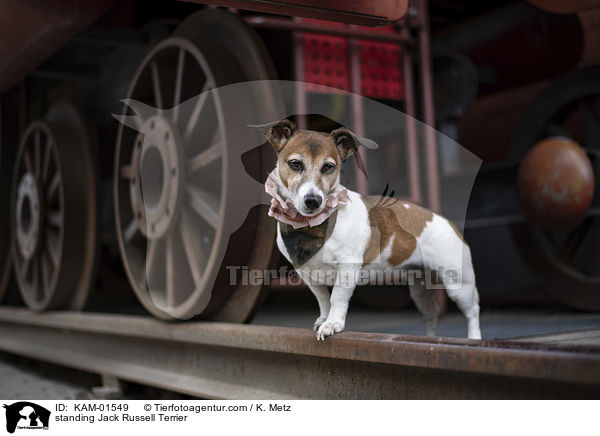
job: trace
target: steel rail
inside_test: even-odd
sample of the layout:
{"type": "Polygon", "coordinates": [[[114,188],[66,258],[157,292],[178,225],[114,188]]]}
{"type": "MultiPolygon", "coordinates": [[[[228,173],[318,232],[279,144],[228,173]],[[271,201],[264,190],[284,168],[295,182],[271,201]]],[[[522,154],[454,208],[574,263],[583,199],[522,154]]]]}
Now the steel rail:
{"type": "Polygon", "coordinates": [[[0,349],[25,356],[205,398],[251,399],[334,398],[600,398],[600,348],[512,342],[464,340],[445,338],[431,338],[386,334],[345,332],[318,343],[312,331],[304,329],[209,322],[165,322],[149,317],[109,314],[62,312],[35,314],[21,308],[1,307],[0,312],[0,349]]]}

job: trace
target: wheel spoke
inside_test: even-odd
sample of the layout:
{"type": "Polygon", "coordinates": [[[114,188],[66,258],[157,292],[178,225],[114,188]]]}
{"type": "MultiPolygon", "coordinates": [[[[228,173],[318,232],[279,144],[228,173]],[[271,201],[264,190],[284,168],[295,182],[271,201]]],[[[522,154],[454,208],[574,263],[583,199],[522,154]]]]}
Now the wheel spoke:
{"type": "Polygon", "coordinates": [[[218,201],[212,194],[197,188],[188,187],[187,191],[190,198],[190,204],[193,210],[194,210],[209,224],[216,229],[218,226],[219,221],[218,208],[218,201]]]}
{"type": "Polygon", "coordinates": [[[196,288],[200,288],[202,274],[201,269],[204,259],[204,255],[203,250],[198,238],[193,229],[193,226],[187,214],[184,212],[182,216],[182,221],[180,227],[180,234],[184,247],[189,268],[195,284],[196,288]]]}
{"type": "Polygon", "coordinates": [[[223,145],[219,143],[212,146],[208,149],[198,154],[192,158],[187,161],[187,169],[188,175],[206,166],[217,159],[221,157],[223,153],[223,145]]]}
{"type": "Polygon", "coordinates": [[[57,171],[53,177],[47,189],[46,196],[48,200],[52,199],[57,191],[58,188],[60,183],[60,175],[57,171]]]}
{"type": "Polygon", "coordinates": [[[558,254],[559,258],[564,261],[568,262],[572,260],[590,228],[594,218],[588,217],[583,222],[570,232],[566,239],[563,243],[558,254]]]}
{"type": "Polygon", "coordinates": [[[135,177],[135,173],[132,165],[125,165],[120,168],[119,173],[121,177],[127,179],[131,180],[135,177]]]}
{"type": "Polygon", "coordinates": [[[582,101],[579,107],[582,127],[583,127],[585,147],[600,149],[600,121],[595,109],[594,100],[590,98],[587,98],[582,101]]]}
{"type": "Polygon", "coordinates": [[[45,248],[53,265],[54,269],[58,267],[59,263],[58,242],[59,244],[58,238],[51,233],[53,232],[46,232],[46,239],[45,248]]]}
{"type": "Polygon", "coordinates": [[[40,264],[42,279],[42,292],[46,293],[50,285],[51,276],[50,271],[49,261],[46,255],[42,252],[40,255],[40,264]]]}
{"type": "Polygon", "coordinates": [[[152,80],[154,96],[155,100],[155,104],[158,109],[163,109],[163,104],[161,91],[159,74],[157,61],[156,60],[152,62],[151,66],[152,80]]]}
{"type": "Polygon", "coordinates": [[[136,131],[136,132],[140,132],[142,130],[143,124],[143,120],[141,116],[137,115],[128,116],[126,115],[122,115],[117,118],[123,125],[124,125],[136,131]]]}
{"type": "MultiPolygon", "coordinates": [[[[207,105],[207,101],[209,97],[212,97],[209,91],[210,89],[214,88],[214,82],[207,79],[206,83],[205,83],[203,88],[196,101],[190,117],[187,123],[184,134],[184,139],[188,141],[191,137],[200,119],[205,117],[200,117],[203,112],[205,107],[211,105],[207,105]]],[[[210,125],[214,125],[214,121],[213,123],[210,125]]]]}
{"type": "Polygon", "coordinates": [[[145,265],[145,270],[144,279],[148,287],[151,292],[162,289],[164,284],[165,258],[165,251],[160,249],[165,247],[164,240],[149,240],[147,242],[145,265]]]}
{"type": "Polygon", "coordinates": [[[146,269],[147,273],[151,272],[153,270],[154,264],[156,260],[157,246],[158,248],[159,243],[155,240],[150,239],[148,242],[146,256],[146,269]]]}
{"type": "Polygon", "coordinates": [[[169,235],[166,239],[166,279],[165,277],[166,285],[166,292],[167,306],[172,307],[176,305],[175,296],[175,271],[174,246],[174,235],[169,235]]]}
{"type": "Polygon", "coordinates": [[[31,263],[31,259],[24,259],[23,265],[21,267],[21,275],[24,279],[27,277],[31,263]]]}
{"type": "Polygon", "coordinates": [[[27,148],[26,147],[23,151],[23,157],[25,165],[26,170],[31,173],[33,174],[34,172],[30,157],[29,152],[27,148]]]}
{"type": "Polygon", "coordinates": [[[132,219],[126,227],[124,231],[125,240],[126,240],[129,244],[138,232],[138,224],[135,218],[132,218],[132,219]]]}
{"type": "Polygon", "coordinates": [[[49,168],[50,164],[51,156],[52,145],[50,137],[48,137],[45,148],[43,162],[43,167],[41,176],[42,182],[46,182],[48,175],[49,168]]]}
{"type": "Polygon", "coordinates": [[[183,82],[183,78],[185,58],[185,49],[180,49],[178,53],[177,69],[175,85],[174,93],[173,110],[173,122],[176,123],[178,118],[179,107],[181,96],[183,82]]]}
{"type": "Polygon", "coordinates": [[[48,211],[47,215],[47,219],[48,223],[54,227],[58,228],[62,227],[63,222],[62,217],[62,213],[59,211],[48,211]]]}
{"type": "Polygon", "coordinates": [[[32,258],[32,263],[31,267],[32,271],[32,287],[36,295],[36,298],[39,302],[43,297],[42,293],[40,292],[39,285],[39,263],[36,257],[32,258]]]}

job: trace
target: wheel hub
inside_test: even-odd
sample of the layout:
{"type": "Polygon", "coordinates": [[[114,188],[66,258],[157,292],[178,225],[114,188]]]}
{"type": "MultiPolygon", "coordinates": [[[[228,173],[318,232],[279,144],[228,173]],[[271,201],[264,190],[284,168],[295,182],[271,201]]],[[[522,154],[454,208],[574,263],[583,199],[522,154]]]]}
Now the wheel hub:
{"type": "Polygon", "coordinates": [[[39,191],[40,187],[32,173],[26,172],[20,179],[17,191],[16,218],[16,229],[17,245],[22,256],[28,260],[32,258],[37,248],[40,239],[41,219],[41,208],[39,191]]]}
{"type": "Polygon", "coordinates": [[[166,235],[172,228],[178,217],[182,195],[184,160],[182,143],[177,129],[163,117],[158,114],[149,118],[143,125],[134,147],[132,161],[138,167],[134,169],[134,174],[139,175],[130,180],[131,203],[140,230],[148,239],[159,239],[166,235]]]}

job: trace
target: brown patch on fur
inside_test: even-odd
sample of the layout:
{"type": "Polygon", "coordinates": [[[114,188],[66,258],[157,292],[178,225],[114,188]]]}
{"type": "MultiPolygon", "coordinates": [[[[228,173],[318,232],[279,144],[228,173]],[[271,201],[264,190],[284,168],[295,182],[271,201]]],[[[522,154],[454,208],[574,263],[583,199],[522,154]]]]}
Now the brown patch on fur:
{"type": "Polygon", "coordinates": [[[390,265],[398,265],[410,257],[415,250],[417,245],[416,238],[420,236],[427,223],[432,220],[433,214],[428,210],[411,203],[398,201],[388,206],[376,206],[381,200],[381,196],[361,197],[368,210],[371,229],[371,235],[363,259],[363,266],[373,262],[389,244],[392,237],[394,237],[389,260],[390,265]],[[403,204],[411,205],[408,209],[403,204]]]}

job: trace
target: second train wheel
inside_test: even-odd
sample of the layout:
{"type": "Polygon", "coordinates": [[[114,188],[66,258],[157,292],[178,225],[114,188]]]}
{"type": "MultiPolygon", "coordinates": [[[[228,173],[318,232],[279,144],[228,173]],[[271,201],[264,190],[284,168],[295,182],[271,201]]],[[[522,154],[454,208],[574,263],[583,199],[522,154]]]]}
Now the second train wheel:
{"type": "MultiPolygon", "coordinates": [[[[532,223],[514,224],[511,228],[514,240],[524,259],[536,276],[544,290],[566,305],[581,310],[600,311],[600,215],[598,209],[590,211],[580,224],[568,232],[554,232],[544,231],[532,223]]],[[[595,197],[600,196],[600,65],[573,71],[558,79],[538,96],[521,121],[516,131],[510,150],[510,158],[522,159],[529,149],[542,139],[556,136],[570,138],[597,156],[594,170],[596,179],[595,197]]]]}
{"type": "Polygon", "coordinates": [[[31,123],[22,136],[15,162],[11,189],[12,260],[18,287],[27,306],[36,311],[61,308],[81,310],[87,302],[95,278],[97,254],[97,200],[95,167],[87,132],[81,115],[70,103],[60,102],[52,106],[44,119],[31,123]]]}
{"type": "MultiPolygon", "coordinates": [[[[228,196],[227,171],[228,150],[222,110],[218,91],[203,94],[206,98],[196,97],[204,91],[228,84],[266,77],[244,74],[253,67],[240,64],[249,61],[230,51],[226,40],[216,41],[197,33],[198,21],[214,16],[213,11],[205,11],[191,17],[169,38],[155,46],[141,64],[130,88],[129,98],[155,108],[151,115],[141,119],[137,131],[120,126],[115,164],[114,190],[118,240],[127,275],[139,300],[153,315],[166,319],[199,316],[234,322],[248,321],[260,300],[260,287],[241,291],[218,279],[212,289],[206,278],[221,268],[217,254],[227,244],[237,259],[252,259],[255,246],[262,241],[262,249],[258,255],[259,265],[267,266],[270,261],[274,237],[274,224],[258,225],[262,214],[250,216],[252,231],[240,233],[246,238],[233,242],[222,231],[228,196]],[[188,118],[170,110],[189,98],[196,98],[197,107],[188,118]],[[142,199],[143,174],[154,174],[153,180],[144,182],[144,194],[142,199]],[[193,129],[202,140],[191,142],[189,134],[193,129]],[[174,275],[175,263],[179,272],[174,275]],[[261,241],[253,241],[259,234],[261,241]]],[[[227,14],[227,21],[232,19],[249,32],[240,20],[227,14]]],[[[241,36],[230,31],[226,37],[230,39],[241,36]]],[[[255,71],[264,71],[265,66],[255,65],[255,71]]],[[[268,106],[271,97],[264,94],[268,106]]],[[[248,43],[240,38],[239,45],[248,43]]]]}

